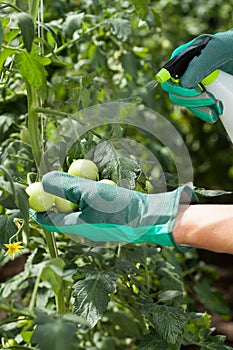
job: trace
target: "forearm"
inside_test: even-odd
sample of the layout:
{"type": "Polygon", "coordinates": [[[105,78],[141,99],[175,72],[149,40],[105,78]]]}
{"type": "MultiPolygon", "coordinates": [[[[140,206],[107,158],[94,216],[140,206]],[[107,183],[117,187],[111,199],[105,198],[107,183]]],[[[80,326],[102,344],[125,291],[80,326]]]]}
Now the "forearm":
{"type": "Polygon", "coordinates": [[[202,249],[210,250],[216,252],[233,254],[233,205],[218,205],[196,204],[198,205],[181,206],[173,232],[176,242],[180,245],[186,245],[202,249]]]}

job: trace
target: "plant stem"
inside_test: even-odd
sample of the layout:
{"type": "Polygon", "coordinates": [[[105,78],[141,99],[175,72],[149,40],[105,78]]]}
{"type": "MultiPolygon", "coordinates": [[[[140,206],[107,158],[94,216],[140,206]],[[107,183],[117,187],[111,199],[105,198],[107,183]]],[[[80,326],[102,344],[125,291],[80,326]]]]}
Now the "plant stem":
{"type": "MultiPolygon", "coordinates": [[[[84,39],[82,38],[89,34],[93,31],[97,29],[106,22],[102,22],[97,24],[91,28],[89,29],[83,34],[78,37],[73,39],[66,43],[65,43],[54,51],[54,54],[58,54],[69,47],[70,46],[74,45],[72,44],[79,42],[77,41],[84,39]]],[[[53,53],[51,53],[47,55],[47,57],[51,57],[53,53]]]]}
{"type": "Polygon", "coordinates": [[[33,347],[32,349],[32,347],[17,345],[12,346],[14,347],[9,347],[6,349],[18,350],[16,349],[23,350],[36,350],[39,348],[35,348],[33,347]]]}
{"type": "Polygon", "coordinates": [[[70,115],[64,112],[59,111],[50,109],[48,108],[40,107],[36,107],[35,109],[34,107],[34,112],[37,113],[42,113],[52,115],[64,117],[66,117],[70,115]]]}
{"type": "MultiPolygon", "coordinates": [[[[53,232],[49,232],[45,230],[44,231],[46,240],[51,258],[56,258],[58,257],[58,253],[56,243],[53,232]]],[[[64,285],[62,282],[61,286],[60,290],[59,290],[57,295],[55,295],[56,303],[57,310],[59,314],[64,314],[66,309],[65,305],[64,292],[64,285]]]]}
{"type": "Polygon", "coordinates": [[[41,275],[42,270],[41,270],[36,279],[36,280],[33,291],[30,302],[29,306],[29,310],[32,312],[36,302],[36,299],[38,291],[41,275]]]}
{"type": "Polygon", "coordinates": [[[23,316],[31,318],[34,318],[35,316],[33,312],[25,309],[19,309],[12,307],[14,306],[3,304],[5,303],[0,303],[0,310],[5,312],[8,313],[18,316],[23,316]]]}
{"type": "MultiPolygon", "coordinates": [[[[34,107],[34,112],[37,113],[41,113],[58,116],[65,117],[70,117],[74,116],[74,115],[59,111],[53,110],[48,108],[40,107],[36,107],[35,109],[34,107]]],[[[103,136],[102,136],[98,133],[93,130],[91,130],[92,134],[96,136],[97,138],[102,139],[103,139],[103,136]]],[[[77,117],[77,118],[73,120],[75,120],[80,124],[84,126],[88,124],[83,121],[79,118],[77,117]]]]}
{"type": "Polygon", "coordinates": [[[36,165],[38,173],[39,174],[41,158],[42,157],[41,138],[40,139],[39,121],[38,115],[35,111],[36,99],[36,93],[35,91],[30,85],[27,81],[25,81],[26,85],[27,92],[28,106],[28,127],[31,143],[32,151],[36,165]]]}
{"type": "Polygon", "coordinates": [[[13,9],[17,11],[18,12],[22,12],[22,10],[16,6],[12,4],[8,4],[4,3],[3,5],[0,5],[0,8],[1,10],[8,7],[13,9]]]}
{"type": "Polygon", "coordinates": [[[116,254],[117,258],[119,258],[121,253],[121,247],[120,242],[117,247],[117,253],[116,254]]]}
{"type": "MultiPolygon", "coordinates": [[[[26,82],[27,93],[28,99],[28,127],[31,143],[32,151],[37,168],[38,176],[40,173],[40,165],[42,154],[42,147],[40,147],[41,142],[39,126],[39,119],[38,114],[35,109],[36,103],[36,91],[31,87],[27,81],[26,82]]],[[[49,232],[45,230],[45,236],[51,258],[55,258],[59,256],[58,255],[56,244],[54,237],[54,234],[49,232]]],[[[56,300],[56,304],[58,313],[65,313],[64,291],[64,287],[62,286],[59,291],[57,295],[55,295],[56,300]]],[[[37,292],[35,289],[35,293],[37,292]]]]}
{"type": "Polygon", "coordinates": [[[149,292],[150,288],[150,276],[148,268],[146,264],[145,263],[144,269],[145,267],[146,277],[146,283],[147,289],[149,292]]]}
{"type": "Polygon", "coordinates": [[[59,314],[64,314],[66,310],[66,308],[64,298],[64,286],[63,281],[60,289],[57,295],[56,296],[56,300],[57,310],[59,314]]]}
{"type": "Polygon", "coordinates": [[[44,230],[45,236],[49,251],[51,258],[53,259],[58,257],[58,254],[56,244],[54,237],[54,234],[51,232],[47,232],[49,231],[44,230]]]}

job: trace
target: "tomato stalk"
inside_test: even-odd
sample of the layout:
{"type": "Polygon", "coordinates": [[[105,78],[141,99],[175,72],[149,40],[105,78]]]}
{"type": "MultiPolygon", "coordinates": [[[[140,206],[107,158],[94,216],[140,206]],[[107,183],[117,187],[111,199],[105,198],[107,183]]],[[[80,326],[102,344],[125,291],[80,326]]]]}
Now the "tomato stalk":
{"type": "MultiPolygon", "coordinates": [[[[37,96],[36,91],[26,80],[26,84],[28,103],[28,128],[31,142],[31,146],[34,159],[37,167],[38,177],[40,176],[40,168],[42,155],[41,134],[39,126],[39,116],[34,107],[37,105],[37,96]]],[[[51,258],[54,258],[58,257],[56,242],[54,238],[54,234],[44,230],[46,240],[51,258]]],[[[55,295],[57,311],[61,314],[65,312],[64,291],[63,285],[59,291],[57,295],[55,295]]]]}
{"type": "Polygon", "coordinates": [[[36,317],[35,316],[33,312],[26,309],[24,308],[23,310],[22,308],[20,309],[14,307],[10,304],[7,305],[2,302],[1,304],[0,302],[0,310],[4,312],[18,316],[23,316],[34,319],[32,318],[36,317]]]}
{"type": "Polygon", "coordinates": [[[34,286],[33,291],[32,293],[30,302],[29,307],[30,312],[33,312],[33,309],[36,302],[37,292],[38,294],[39,285],[41,277],[41,275],[42,269],[41,271],[37,276],[34,286]]]}
{"type": "MultiPolygon", "coordinates": [[[[45,235],[47,243],[51,258],[55,258],[59,256],[58,255],[57,251],[53,233],[52,233],[45,231],[45,235]]],[[[65,312],[64,293],[63,283],[57,295],[55,295],[56,307],[59,314],[64,314],[65,312]]],[[[40,282],[42,270],[41,270],[36,279],[30,302],[29,309],[32,313],[36,300],[40,282]]]]}
{"type": "MultiPolygon", "coordinates": [[[[58,257],[58,253],[56,243],[53,232],[49,232],[45,230],[44,231],[44,232],[50,255],[52,259],[58,257]]],[[[64,287],[63,282],[58,292],[56,296],[55,294],[56,303],[56,307],[59,314],[64,314],[65,312],[66,306],[65,308],[64,293],[64,287]]]]}
{"type": "Polygon", "coordinates": [[[80,41],[89,34],[91,33],[100,27],[104,24],[105,24],[105,21],[103,21],[88,29],[87,28],[86,32],[79,36],[75,37],[75,38],[70,40],[59,47],[55,50],[54,51],[53,53],[50,53],[46,56],[49,57],[50,57],[55,54],[56,55],[60,54],[63,50],[65,50],[70,47],[71,47],[76,43],[79,41],[80,41]]]}
{"type": "Polygon", "coordinates": [[[26,81],[25,80],[27,93],[28,109],[28,127],[31,143],[32,152],[36,165],[38,173],[39,175],[40,171],[40,165],[42,154],[41,140],[39,126],[39,117],[34,108],[37,105],[36,90],[26,81]]]}

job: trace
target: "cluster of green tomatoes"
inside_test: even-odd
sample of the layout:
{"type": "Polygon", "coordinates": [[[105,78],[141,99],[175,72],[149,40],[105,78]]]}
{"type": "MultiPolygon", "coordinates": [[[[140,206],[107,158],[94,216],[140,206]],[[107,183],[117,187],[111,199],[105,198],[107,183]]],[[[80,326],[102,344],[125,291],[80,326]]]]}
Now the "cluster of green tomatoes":
{"type": "MultiPolygon", "coordinates": [[[[74,203],[67,200],[44,191],[41,182],[36,182],[31,184],[26,188],[26,192],[29,197],[29,207],[37,212],[44,212],[54,207],[55,207],[58,212],[63,212],[63,213],[75,211],[78,209],[78,205],[74,203]]],[[[97,165],[92,161],[88,159],[77,159],[72,162],[68,170],[68,174],[75,176],[92,180],[98,180],[99,176],[99,171],[97,165]]],[[[115,182],[109,179],[102,179],[98,182],[106,183],[112,185],[117,185],[115,182]]]]}

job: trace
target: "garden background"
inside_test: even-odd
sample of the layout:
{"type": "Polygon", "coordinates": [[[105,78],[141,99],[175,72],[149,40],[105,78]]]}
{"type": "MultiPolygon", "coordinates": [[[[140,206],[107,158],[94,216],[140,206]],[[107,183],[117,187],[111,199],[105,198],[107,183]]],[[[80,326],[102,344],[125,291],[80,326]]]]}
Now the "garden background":
{"type": "MultiPolygon", "coordinates": [[[[129,245],[113,248],[90,247],[73,241],[66,236],[48,234],[28,218],[28,199],[24,189],[30,181],[38,180],[42,155],[46,144],[54,141],[56,130],[65,119],[88,107],[101,103],[119,101],[145,106],[167,118],[181,134],[190,154],[194,171],[194,185],[201,190],[200,201],[204,203],[232,203],[232,186],[233,176],[232,147],[220,123],[209,124],[199,120],[185,109],[172,105],[167,95],[155,81],[155,74],[168,59],[175,48],[200,34],[230,30],[232,26],[233,2],[218,0],[205,1],[177,0],[142,1],[138,0],[118,1],[98,0],[57,1],[20,0],[0,2],[0,67],[1,71],[0,110],[0,245],[0,327],[1,349],[39,349],[43,350],[104,349],[174,350],[183,349],[231,349],[233,345],[232,296],[233,287],[232,256],[195,250],[184,254],[174,249],[157,247],[149,244],[129,245]],[[24,244],[23,255],[10,262],[4,246],[14,236],[24,244]]],[[[91,156],[90,150],[110,138],[119,140],[124,137],[131,137],[150,149],[162,165],[168,186],[173,186],[177,179],[166,148],[158,142],[152,142],[148,135],[128,126],[119,125],[119,128],[100,128],[84,135],[70,152],[70,158],[91,156]]],[[[145,178],[138,179],[132,169],[129,159],[120,164],[121,173],[130,170],[137,190],[145,191],[145,178]]]]}

